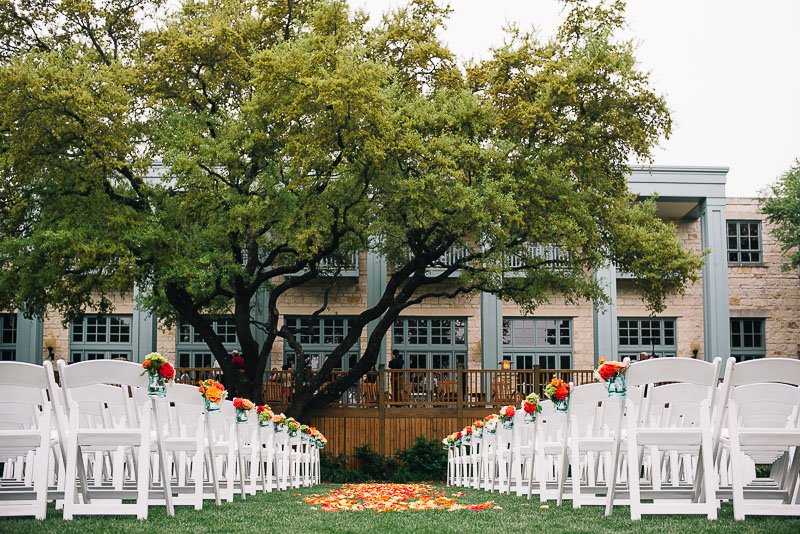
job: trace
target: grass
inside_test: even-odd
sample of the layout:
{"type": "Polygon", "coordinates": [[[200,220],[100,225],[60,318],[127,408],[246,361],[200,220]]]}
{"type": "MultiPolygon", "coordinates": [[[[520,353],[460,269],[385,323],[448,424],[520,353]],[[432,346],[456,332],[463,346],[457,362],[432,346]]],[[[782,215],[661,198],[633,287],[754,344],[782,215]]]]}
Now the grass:
{"type": "MultiPolygon", "coordinates": [[[[462,490],[469,495],[458,498],[461,504],[471,504],[493,500],[504,509],[480,511],[415,511],[376,513],[370,511],[326,512],[315,510],[300,500],[306,495],[328,491],[337,485],[323,486],[263,494],[215,507],[212,501],[206,501],[204,510],[197,512],[188,507],[177,507],[175,517],[167,517],[164,507],[151,506],[147,522],[125,517],[80,517],[70,521],[63,521],[60,513],[51,504],[45,521],[12,518],[0,519],[0,532],[27,533],[117,533],[132,534],[149,532],[200,533],[215,531],[229,533],[273,532],[371,534],[393,532],[435,533],[450,532],[506,532],[589,533],[593,534],[631,532],[639,534],[652,533],[720,532],[777,533],[800,532],[800,518],[752,517],[743,522],[733,521],[731,503],[724,503],[717,521],[708,521],[705,517],[649,516],[638,522],[630,521],[628,507],[616,507],[611,518],[604,518],[602,507],[594,506],[573,510],[569,501],[559,508],[552,501],[547,509],[541,509],[535,496],[532,500],[473,490],[462,490]]],[[[462,492],[460,488],[445,488],[442,492],[451,493],[462,492]]]]}

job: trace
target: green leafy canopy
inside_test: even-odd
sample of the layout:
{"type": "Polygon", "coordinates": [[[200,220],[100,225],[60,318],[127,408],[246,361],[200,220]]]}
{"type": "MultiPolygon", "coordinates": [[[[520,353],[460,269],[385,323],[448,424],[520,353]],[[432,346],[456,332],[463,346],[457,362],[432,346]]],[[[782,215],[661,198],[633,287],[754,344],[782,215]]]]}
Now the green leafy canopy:
{"type": "Polygon", "coordinates": [[[566,2],[566,16],[557,34],[547,41],[515,28],[486,61],[463,63],[437,37],[450,12],[432,0],[413,0],[369,26],[367,16],[341,1],[285,0],[186,0],[175,8],[158,0],[0,0],[0,198],[0,307],[38,316],[56,308],[69,320],[90,306],[107,312],[115,295],[138,286],[139,303],[169,325],[179,320],[194,326],[227,373],[231,361],[207,317],[214,312],[232,312],[247,366],[239,388],[256,392],[275,340],[283,340],[302,356],[296,332],[282,325],[280,298],[304,285],[326,297],[343,283],[326,265],[345,267],[352,254],[365,250],[385,256],[389,269],[384,294],[354,319],[354,329],[328,357],[316,377],[297,384],[295,417],[336,397],[376,363],[381,340],[401,312],[426,299],[488,291],[530,309],[557,296],[571,302],[605,297],[591,274],[610,260],[633,275],[651,309],[662,310],[666,296],[696,279],[702,258],[681,248],[673,227],[656,217],[653,202],[638,203],[625,187],[630,163],[649,160],[651,148],[671,130],[667,106],[637,66],[631,44],[614,36],[624,23],[622,3],[566,2]],[[371,321],[375,324],[357,364],[340,380],[330,374],[371,321]],[[537,252],[535,245],[561,248],[560,261],[537,252]]]}

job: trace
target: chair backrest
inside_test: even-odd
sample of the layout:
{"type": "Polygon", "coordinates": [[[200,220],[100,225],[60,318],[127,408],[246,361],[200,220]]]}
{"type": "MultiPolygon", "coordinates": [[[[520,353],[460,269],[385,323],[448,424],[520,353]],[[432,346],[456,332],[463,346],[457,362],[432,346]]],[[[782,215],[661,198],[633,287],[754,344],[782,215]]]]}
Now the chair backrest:
{"type": "Polygon", "coordinates": [[[737,405],[737,414],[741,425],[745,427],[774,428],[796,427],[800,408],[800,388],[791,384],[773,383],[769,384],[759,383],[739,386],[734,388],[731,398],[737,405]]]}
{"type": "Polygon", "coordinates": [[[49,361],[45,362],[42,366],[28,363],[8,361],[0,362],[0,386],[11,385],[28,388],[38,389],[43,391],[48,389],[48,382],[46,372],[46,367],[51,365],[49,361]]]}
{"type": "Polygon", "coordinates": [[[94,360],[67,365],[63,360],[58,360],[58,365],[62,386],[66,388],[72,388],[95,384],[110,384],[123,386],[142,387],[146,388],[148,384],[148,377],[142,374],[143,369],[139,364],[115,360],[94,360]]]}
{"type": "Polygon", "coordinates": [[[789,384],[795,386],[800,386],[800,360],[784,358],[764,358],[738,363],[733,367],[732,386],[736,387],[749,384],[766,383],[778,383],[789,384]]]}
{"type": "Polygon", "coordinates": [[[721,358],[715,358],[713,362],[708,362],[687,358],[656,358],[629,364],[626,374],[626,381],[629,386],[633,386],[666,382],[677,382],[693,384],[709,387],[718,383],[721,358]]]}
{"type": "Polygon", "coordinates": [[[363,383],[359,386],[361,387],[362,399],[364,403],[369,404],[374,404],[378,402],[378,383],[363,383]]]}
{"type": "Polygon", "coordinates": [[[579,436],[596,436],[605,430],[603,422],[608,423],[605,419],[606,405],[610,402],[617,402],[617,399],[609,399],[607,390],[602,383],[591,383],[578,386],[572,388],[569,397],[568,417],[579,436]]]}

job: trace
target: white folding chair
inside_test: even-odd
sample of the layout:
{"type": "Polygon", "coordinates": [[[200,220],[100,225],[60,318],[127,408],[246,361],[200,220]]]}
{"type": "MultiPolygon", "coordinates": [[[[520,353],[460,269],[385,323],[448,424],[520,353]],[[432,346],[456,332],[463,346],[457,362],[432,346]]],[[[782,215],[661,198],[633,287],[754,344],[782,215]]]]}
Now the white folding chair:
{"type": "MultiPolygon", "coordinates": [[[[62,438],[66,441],[66,460],[64,494],[64,519],[72,519],[74,515],[136,515],[138,519],[147,519],[151,486],[150,467],[152,404],[148,402],[136,407],[128,392],[128,388],[147,388],[147,376],[141,376],[141,366],[134,363],[111,360],[96,360],[67,365],[60,359],[58,365],[66,406],[67,422],[59,425],[62,438]],[[90,486],[86,468],[92,463],[87,453],[95,458],[92,466],[95,482],[110,465],[100,458],[110,455],[116,459],[111,464],[111,474],[94,487],[90,486]],[[119,458],[130,455],[136,470],[132,489],[128,489],[119,458]],[[82,388],[102,392],[103,398],[91,400],[82,392],[82,388]],[[82,418],[79,402],[88,410],[92,406],[92,411],[82,418]],[[96,388],[100,384],[113,384],[116,389],[96,388]],[[125,504],[123,500],[136,500],[125,504]]],[[[163,476],[164,462],[163,451],[159,451],[163,489],[155,492],[164,499],[169,516],[174,514],[168,476],[163,476]]],[[[51,392],[51,398],[57,399],[55,392],[51,392]]],[[[57,419],[60,411],[56,409],[57,419]]]]}
{"type": "Polygon", "coordinates": [[[525,423],[525,412],[521,406],[516,411],[511,447],[510,466],[511,475],[508,486],[508,493],[512,492],[512,485],[518,496],[523,496],[528,486],[525,481],[533,477],[538,422],[525,423]]]}
{"type": "MultiPolygon", "coordinates": [[[[639,400],[635,394],[627,397],[625,402],[628,479],[631,518],[636,521],[644,514],[702,514],[713,520],[717,518],[716,479],[714,468],[712,414],[719,377],[721,360],[717,357],[712,363],[686,358],[665,358],[644,361],[629,365],[625,376],[629,387],[641,387],[647,390],[639,400]],[[685,454],[688,449],[696,458],[696,472],[691,478],[691,485],[653,487],[653,473],[661,473],[661,455],[673,451],[685,454]],[[641,475],[643,466],[648,467],[648,458],[650,479],[643,489],[641,475]],[[663,382],[682,382],[680,387],[654,385],[663,382]],[[682,400],[689,395],[689,391],[694,391],[692,401],[686,402],[682,400]],[[653,503],[644,503],[643,499],[653,499],[653,503]],[[661,406],[669,409],[666,413],[661,410],[661,406]],[[660,386],[668,388],[658,392],[660,386]]],[[[612,484],[605,513],[610,514],[616,488],[612,484]]]]}
{"type": "Polygon", "coordinates": [[[549,400],[540,401],[542,410],[537,417],[537,432],[533,474],[528,483],[528,500],[534,493],[538,494],[541,502],[545,503],[549,500],[556,500],[558,496],[558,483],[562,466],[562,459],[564,439],[564,431],[566,423],[566,415],[555,411],[553,402],[549,400]],[[538,484],[538,489],[534,489],[538,484]]]}
{"type": "Polygon", "coordinates": [[[798,489],[798,474],[800,470],[800,377],[800,361],[792,359],[769,358],[734,364],[727,415],[729,437],[723,436],[721,442],[729,451],[730,476],[735,519],[742,520],[748,515],[800,515],[800,493],[798,489]],[[770,478],[756,478],[755,464],[771,466],[770,478]]]}
{"type": "Polygon", "coordinates": [[[4,405],[5,409],[0,412],[0,461],[7,465],[12,464],[15,471],[11,480],[7,480],[5,476],[0,481],[0,516],[32,516],[40,520],[45,520],[48,495],[48,477],[50,469],[52,408],[46,394],[48,386],[46,368],[50,366],[50,362],[45,362],[44,366],[18,362],[0,362],[0,386],[8,389],[4,405]]]}
{"type": "Polygon", "coordinates": [[[570,472],[573,508],[577,509],[584,505],[606,505],[610,491],[611,473],[618,464],[619,450],[615,447],[617,430],[621,425],[621,411],[618,405],[622,402],[622,398],[609,398],[606,388],[600,382],[573,387],[570,383],[571,391],[562,447],[562,464],[559,475],[558,505],[561,505],[565,492],[567,473],[570,472]]]}

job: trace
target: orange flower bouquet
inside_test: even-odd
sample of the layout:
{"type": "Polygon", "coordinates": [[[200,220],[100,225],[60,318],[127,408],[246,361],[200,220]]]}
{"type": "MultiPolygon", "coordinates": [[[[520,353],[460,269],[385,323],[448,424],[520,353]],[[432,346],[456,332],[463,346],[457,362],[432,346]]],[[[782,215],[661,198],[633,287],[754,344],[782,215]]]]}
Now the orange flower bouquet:
{"type": "Polygon", "coordinates": [[[478,419],[473,422],[472,426],[473,428],[473,432],[476,438],[481,438],[483,433],[484,422],[482,419],[478,419]]]}
{"type": "Polygon", "coordinates": [[[271,422],[274,414],[271,410],[269,405],[265,404],[266,405],[257,406],[256,410],[260,428],[268,426],[271,422]]]}
{"type": "Polygon", "coordinates": [[[568,409],[569,397],[571,390],[571,385],[558,378],[553,378],[549,384],[545,388],[545,395],[555,404],[555,412],[566,413],[568,409]]]}
{"type": "Polygon", "coordinates": [[[513,428],[513,420],[516,413],[516,410],[514,406],[509,405],[500,409],[499,418],[503,425],[503,428],[508,429],[513,428]]]}
{"type": "Polygon", "coordinates": [[[626,387],[625,374],[627,370],[627,365],[625,362],[613,361],[608,361],[603,357],[598,360],[598,367],[594,373],[597,379],[604,384],[608,392],[609,397],[625,397],[627,389],[626,387]]]}
{"type": "Polygon", "coordinates": [[[199,383],[199,391],[205,400],[206,404],[206,409],[209,413],[214,412],[218,412],[220,409],[219,403],[223,400],[227,398],[227,392],[222,384],[211,379],[208,379],[199,383]]]}
{"type": "Polygon", "coordinates": [[[250,411],[255,407],[254,403],[247,399],[241,398],[234,398],[233,403],[234,407],[236,410],[236,424],[242,424],[247,423],[250,411]]]}

